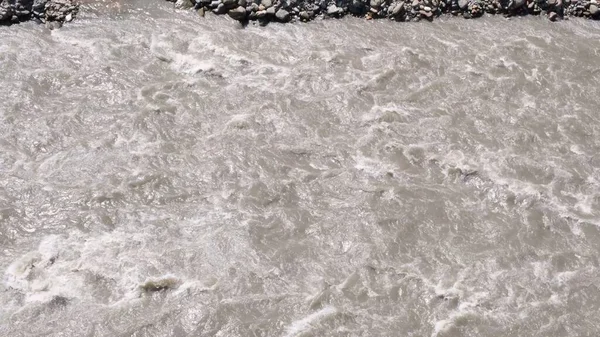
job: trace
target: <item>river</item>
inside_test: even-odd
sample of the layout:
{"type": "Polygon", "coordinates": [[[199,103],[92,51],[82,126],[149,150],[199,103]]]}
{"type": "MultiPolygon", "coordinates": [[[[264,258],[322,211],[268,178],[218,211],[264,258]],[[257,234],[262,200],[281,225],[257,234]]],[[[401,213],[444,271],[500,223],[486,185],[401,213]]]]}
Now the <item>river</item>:
{"type": "Polygon", "coordinates": [[[30,22],[0,29],[0,336],[595,336],[600,329],[597,316],[600,305],[600,23],[574,19],[557,23],[535,17],[507,19],[496,17],[468,20],[446,17],[431,22],[407,23],[349,18],[244,27],[225,16],[200,16],[160,0],[133,0],[117,6],[106,1],[83,5],[76,21],[52,31],[30,22]]]}

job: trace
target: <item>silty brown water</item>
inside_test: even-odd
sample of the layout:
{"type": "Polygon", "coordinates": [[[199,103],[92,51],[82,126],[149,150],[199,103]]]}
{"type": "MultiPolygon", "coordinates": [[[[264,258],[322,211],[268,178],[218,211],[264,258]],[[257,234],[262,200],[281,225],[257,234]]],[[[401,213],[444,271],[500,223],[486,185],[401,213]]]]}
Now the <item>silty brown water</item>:
{"type": "Polygon", "coordinates": [[[432,23],[398,24],[349,18],[243,29],[228,18],[174,10],[170,4],[156,0],[125,2],[119,9],[104,1],[82,7],[77,21],[53,32],[32,23],[0,28],[0,264],[4,273],[0,285],[0,336],[593,336],[598,332],[600,220],[600,125],[597,118],[600,89],[600,25],[583,19],[556,23],[536,18],[461,20],[443,18],[432,23]]]}

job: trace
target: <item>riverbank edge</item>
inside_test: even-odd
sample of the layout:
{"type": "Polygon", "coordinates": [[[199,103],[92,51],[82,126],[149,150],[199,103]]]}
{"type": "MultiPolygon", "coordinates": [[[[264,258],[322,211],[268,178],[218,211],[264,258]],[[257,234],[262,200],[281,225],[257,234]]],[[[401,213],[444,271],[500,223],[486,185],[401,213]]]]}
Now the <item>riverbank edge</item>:
{"type": "Polygon", "coordinates": [[[388,19],[401,22],[421,21],[422,20],[431,21],[443,15],[448,15],[471,19],[482,17],[487,14],[496,15],[502,15],[506,17],[531,15],[547,17],[551,21],[556,21],[576,17],[599,20],[600,16],[599,0],[165,0],[175,3],[175,7],[181,9],[194,9],[203,17],[208,11],[218,15],[227,14],[232,18],[243,23],[255,21],[261,24],[266,24],[270,22],[279,22],[283,23],[300,21],[307,22],[320,17],[327,17],[338,18],[348,15],[369,19],[388,19]]]}
{"type": "Polygon", "coordinates": [[[75,0],[0,0],[0,25],[9,25],[32,20],[45,24],[49,29],[59,28],[65,22],[69,22],[74,20],[79,10],[79,3],[75,0]]]}
{"type": "MultiPolygon", "coordinates": [[[[201,17],[209,12],[219,15],[226,14],[232,18],[245,24],[253,21],[263,25],[272,22],[306,22],[325,17],[340,18],[349,15],[369,19],[388,19],[400,22],[431,21],[440,16],[447,15],[471,19],[479,18],[485,15],[502,15],[506,17],[531,15],[547,17],[551,21],[556,21],[576,17],[600,21],[600,0],[165,0],[175,4],[175,8],[196,10],[201,17]]],[[[74,20],[79,10],[79,3],[75,0],[0,0],[0,25],[8,25],[33,20],[43,23],[50,29],[59,28],[63,23],[74,20]]]]}

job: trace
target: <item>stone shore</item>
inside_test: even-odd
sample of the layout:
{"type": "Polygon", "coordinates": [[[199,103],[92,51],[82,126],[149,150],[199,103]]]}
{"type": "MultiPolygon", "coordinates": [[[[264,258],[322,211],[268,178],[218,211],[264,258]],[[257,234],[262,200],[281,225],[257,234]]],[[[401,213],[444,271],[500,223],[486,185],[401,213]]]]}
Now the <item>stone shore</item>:
{"type": "Polygon", "coordinates": [[[78,3],[74,0],[0,0],[0,25],[8,25],[30,20],[35,20],[45,24],[50,28],[57,28],[61,26],[63,22],[68,22],[73,20],[77,14],[79,7],[78,3]]]}
{"type": "MultiPolygon", "coordinates": [[[[431,20],[442,15],[453,15],[468,19],[480,17],[486,14],[497,14],[507,16],[542,15],[553,21],[574,17],[579,17],[596,20],[600,19],[600,0],[166,0],[174,3],[178,9],[195,9],[202,17],[205,13],[226,14],[236,20],[245,23],[253,21],[263,24],[270,22],[279,22],[310,21],[319,17],[339,18],[346,15],[350,15],[372,19],[385,18],[397,21],[410,21],[431,20]]],[[[72,21],[77,15],[79,8],[78,0],[0,0],[0,25],[8,25],[29,20],[35,20],[45,24],[51,29],[60,27],[63,23],[72,21]]]]}
{"type": "Polygon", "coordinates": [[[486,14],[494,14],[507,16],[542,15],[553,21],[574,17],[581,17],[596,20],[600,19],[599,0],[166,0],[175,3],[176,8],[187,9],[194,9],[202,16],[208,12],[219,14],[228,14],[231,18],[246,23],[250,21],[256,21],[263,24],[273,21],[277,22],[310,21],[319,17],[328,17],[337,18],[350,15],[371,19],[384,18],[400,21],[410,21],[431,20],[442,15],[451,15],[458,16],[468,19],[480,17],[486,14]]]}

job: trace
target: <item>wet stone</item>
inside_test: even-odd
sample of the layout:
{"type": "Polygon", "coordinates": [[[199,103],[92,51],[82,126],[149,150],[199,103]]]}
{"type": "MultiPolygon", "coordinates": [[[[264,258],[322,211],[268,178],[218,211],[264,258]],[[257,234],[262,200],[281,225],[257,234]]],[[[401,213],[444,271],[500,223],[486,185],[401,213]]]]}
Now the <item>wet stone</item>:
{"type": "Polygon", "coordinates": [[[228,14],[232,19],[240,21],[244,20],[246,17],[246,10],[244,7],[240,6],[236,8],[229,11],[228,14]]]}

